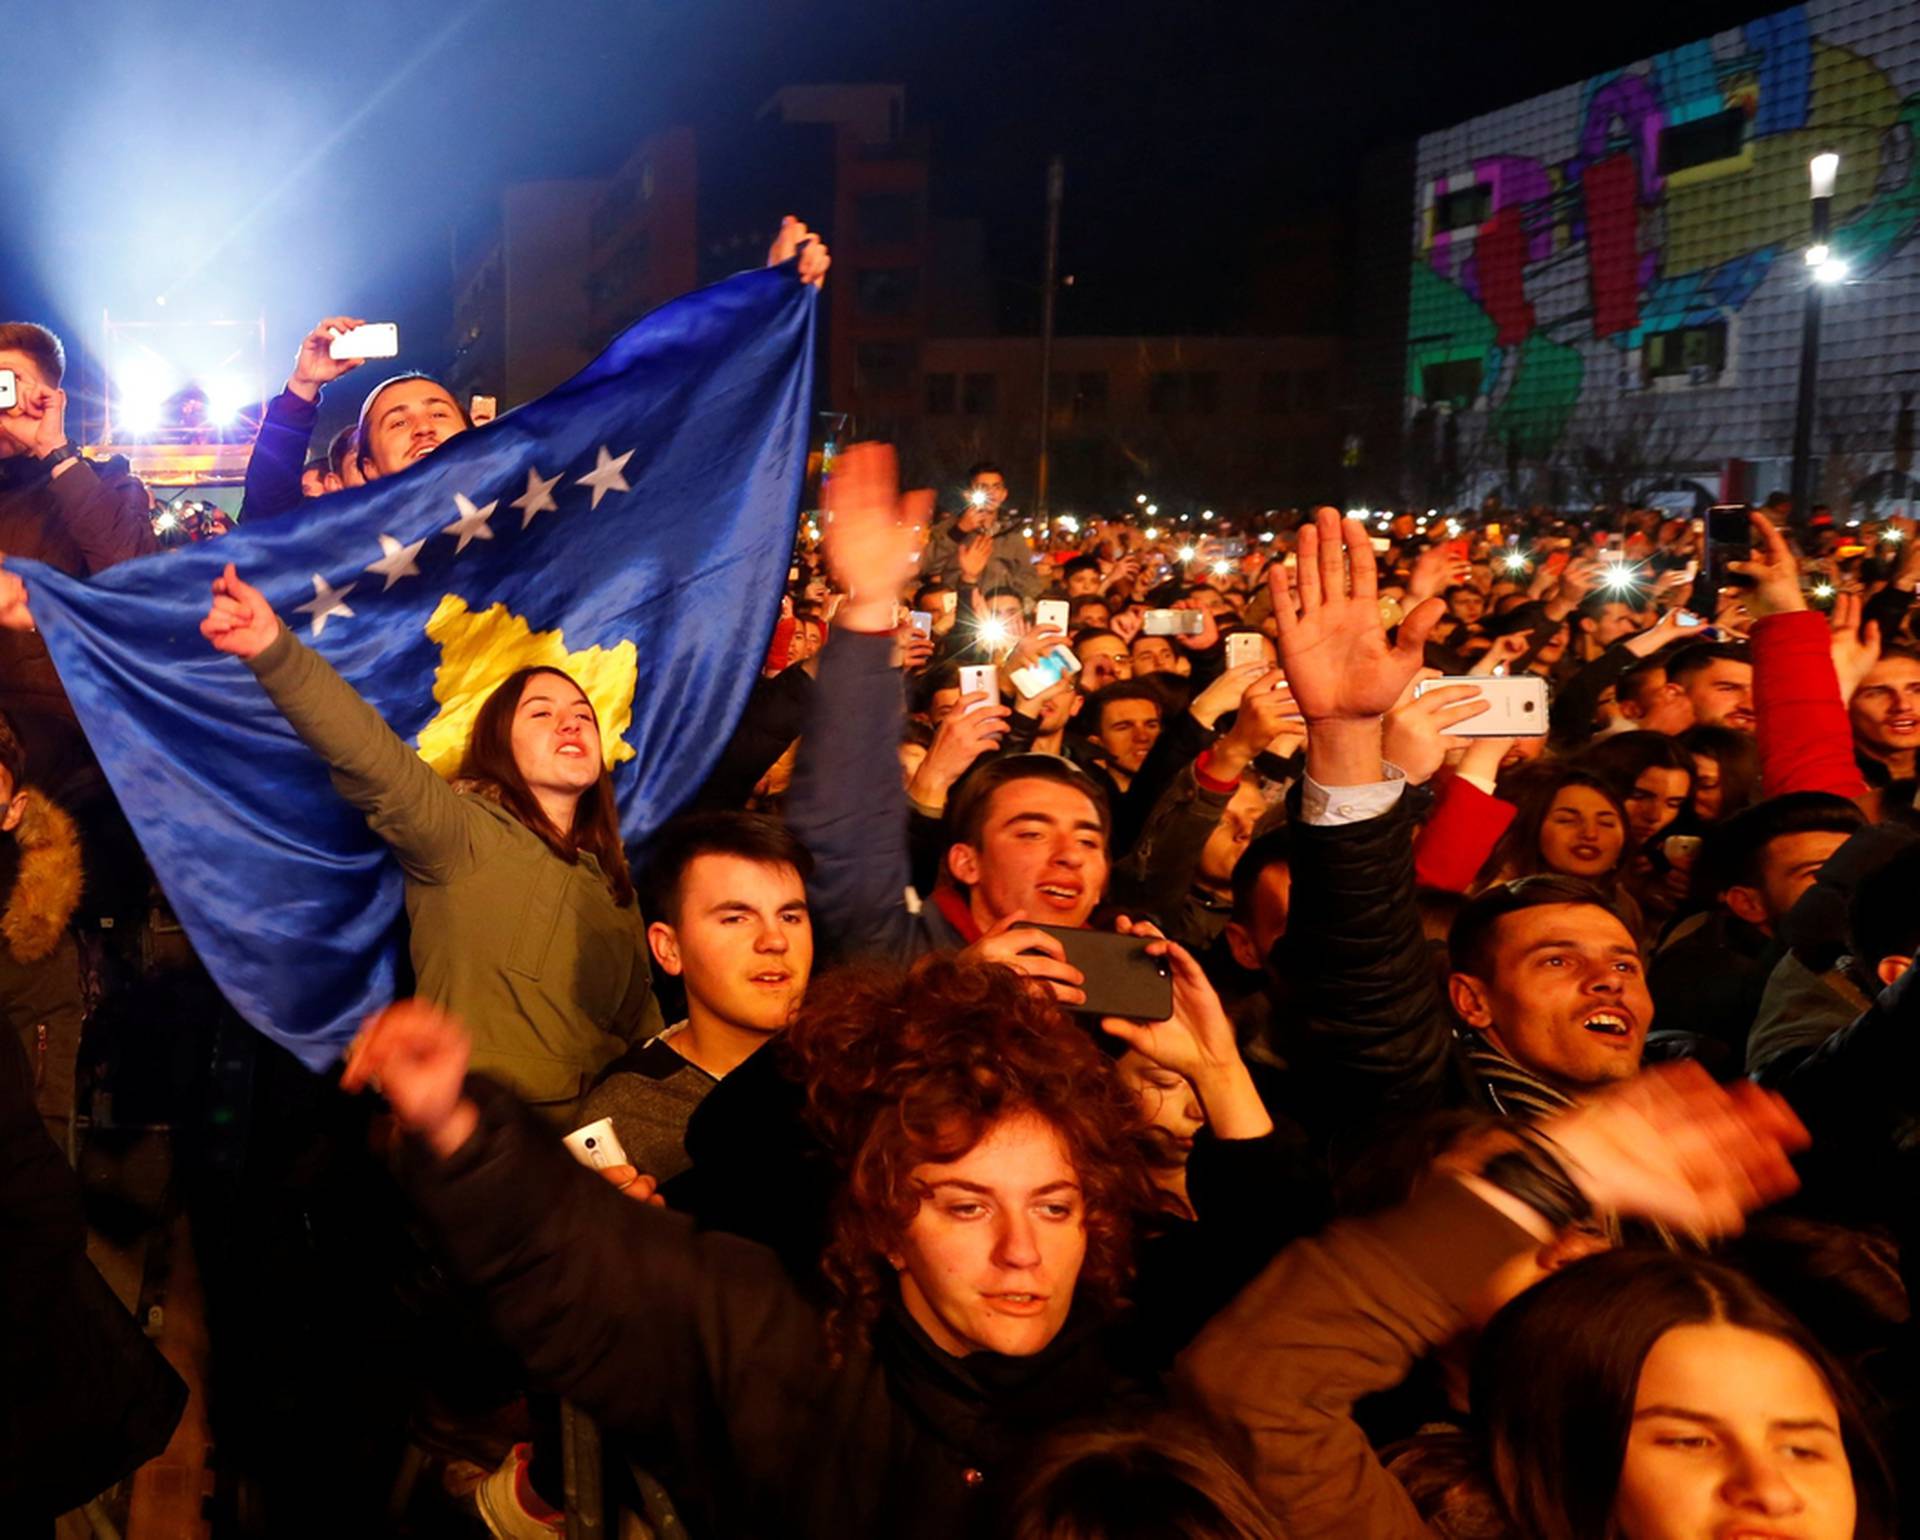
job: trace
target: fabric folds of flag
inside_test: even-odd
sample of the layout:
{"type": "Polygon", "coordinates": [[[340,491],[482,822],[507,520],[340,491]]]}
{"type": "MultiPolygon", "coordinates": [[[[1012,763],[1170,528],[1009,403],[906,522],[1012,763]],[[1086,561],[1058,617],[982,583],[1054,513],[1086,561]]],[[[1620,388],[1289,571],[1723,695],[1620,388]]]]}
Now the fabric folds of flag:
{"type": "Polygon", "coordinates": [[[209,542],[127,563],[84,583],[22,560],[36,617],[80,720],[176,912],[225,995],[250,1022],[315,1068],[324,1067],[404,979],[403,881],[392,857],[330,785],[327,768],[294,734],[241,661],[216,653],[198,632],[214,579],[228,562],[408,740],[450,772],[484,692],[520,665],[554,663],[579,677],[599,710],[629,846],[641,844],[702,783],[742,711],[775,620],[806,466],[815,292],[796,281],[789,267],[740,275],[672,302],[635,323],[583,372],[545,397],[455,438],[402,473],[209,542]]]}

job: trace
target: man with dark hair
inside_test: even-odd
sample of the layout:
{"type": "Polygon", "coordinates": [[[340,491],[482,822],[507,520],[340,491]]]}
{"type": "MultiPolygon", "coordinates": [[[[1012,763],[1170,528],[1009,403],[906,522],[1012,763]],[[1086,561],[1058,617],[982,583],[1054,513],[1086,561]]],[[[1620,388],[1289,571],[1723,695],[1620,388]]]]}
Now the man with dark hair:
{"type": "Polygon", "coordinates": [[[1142,682],[1122,682],[1109,685],[1087,699],[1082,715],[1092,743],[1100,750],[1103,770],[1118,794],[1126,792],[1162,729],[1163,699],[1159,691],[1142,682]]]}
{"type": "Polygon", "coordinates": [[[683,981],[688,1015],[656,1037],[630,1048],[603,1071],[577,1117],[582,1126],[609,1117],[631,1165],[662,1182],[689,1166],[683,1142],[687,1121],[708,1091],[786,1025],[806,993],[814,945],[805,892],[813,861],[803,845],[777,820],[742,813],[708,813],[682,818],[667,826],[653,844],[648,871],[648,945],[662,972],[683,981]]]}
{"type": "Polygon", "coordinates": [[[1692,713],[1687,725],[1718,725],[1745,731],[1754,731],[1753,667],[1744,644],[1701,642],[1677,650],[1666,662],[1667,687],[1683,696],[1692,713]]]}
{"type": "Polygon", "coordinates": [[[1111,630],[1092,628],[1073,632],[1072,648],[1081,664],[1081,669],[1075,680],[1077,689],[1084,695],[1091,695],[1110,684],[1131,679],[1133,671],[1130,651],[1126,643],[1111,630]]]}
{"type": "Polygon", "coordinates": [[[1008,590],[1029,601],[1043,586],[1028,543],[1018,527],[1002,513],[1008,494],[1006,479],[998,467],[983,461],[969,472],[965,504],[957,515],[934,529],[928,539],[922,569],[931,577],[950,584],[964,594],[968,591],[1008,590]]]}
{"type": "Polygon", "coordinates": [[[358,424],[350,424],[337,431],[329,442],[327,460],[333,483],[331,490],[344,490],[364,485],[367,479],[361,462],[358,424]]]}
{"type": "MultiPolygon", "coordinates": [[[[90,577],[120,562],[160,549],[151,522],[151,496],[121,456],[97,463],[81,457],[66,435],[67,395],[61,387],[66,361],[63,346],[53,332],[29,322],[0,323],[0,369],[14,376],[15,405],[0,411],[0,554],[38,560],[75,577],[90,577]]],[[[36,780],[52,790],[77,773],[92,771],[92,760],[42,638],[27,626],[19,580],[0,569],[0,603],[21,608],[0,631],[0,709],[8,713],[35,766],[36,780]]]]}
{"type": "Polygon", "coordinates": [[[1074,598],[1069,601],[1069,616],[1068,629],[1070,633],[1090,628],[1105,629],[1111,625],[1111,607],[1103,595],[1093,594],[1074,598]]]}
{"type": "Polygon", "coordinates": [[[1822,866],[1866,821],[1847,799],[1821,792],[1796,792],[1762,801],[1711,827],[1692,870],[1692,898],[1703,909],[1675,926],[1654,956],[1650,979],[1662,1026],[1663,1046],[1693,1052],[1718,1070],[1745,1064],[1748,1035],[1760,1010],[1768,978],[1786,950],[1776,932],[1792,907],[1813,884],[1822,866]]]}
{"type": "Polygon", "coordinates": [[[1060,569],[1060,577],[1069,599],[1099,597],[1103,591],[1101,563],[1096,556],[1082,555],[1073,558],[1060,569]]]}

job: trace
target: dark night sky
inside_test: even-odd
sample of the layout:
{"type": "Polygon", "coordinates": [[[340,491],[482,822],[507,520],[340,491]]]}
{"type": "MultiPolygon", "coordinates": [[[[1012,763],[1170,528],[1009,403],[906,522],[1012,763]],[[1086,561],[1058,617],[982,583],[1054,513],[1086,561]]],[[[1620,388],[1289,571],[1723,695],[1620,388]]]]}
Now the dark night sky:
{"type": "Polygon", "coordinates": [[[371,0],[241,6],[222,0],[82,0],[8,19],[9,55],[37,61],[33,91],[13,95],[8,150],[0,162],[0,312],[48,317],[71,333],[96,324],[102,306],[135,315],[167,290],[176,314],[269,315],[272,368],[309,321],[334,307],[413,320],[422,363],[444,346],[448,230],[509,178],[608,172],[643,132],[687,115],[750,110],[784,82],[904,80],[910,115],[935,133],[935,211],[987,219],[992,264],[1015,303],[1038,268],[1044,159],[1057,147],[1070,167],[1062,268],[1077,277],[1060,317],[1066,330],[1230,330],[1243,321],[1253,272],[1291,227],[1344,206],[1365,151],[1740,22],[1755,6],[1621,0],[1590,14],[1480,0],[1455,5],[1212,3],[1207,0],[905,0],[450,0],[436,8],[371,0]]]}

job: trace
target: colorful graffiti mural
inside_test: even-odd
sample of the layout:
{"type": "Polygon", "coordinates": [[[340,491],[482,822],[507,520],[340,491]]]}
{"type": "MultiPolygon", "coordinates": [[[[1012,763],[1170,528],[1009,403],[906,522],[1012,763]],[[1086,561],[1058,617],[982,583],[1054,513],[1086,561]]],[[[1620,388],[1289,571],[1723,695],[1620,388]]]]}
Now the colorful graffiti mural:
{"type": "Polygon", "coordinates": [[[1421,141],[1415,250],[1410,281],[1406,395],[1415,414],[1439,400],[1484,413],[1488,431],[1510,460],[1552,457],[1585,400],[1646,386],[1650,337],[1730,323],[1778,269],[1782,277],[1768,291],[1797,296],[1808,225],[1807,161],[1827,149],[1841,155],[1832,246],[1857,278],[1880,271],[1920,231],[1920,93],[1901,96],[1897,74],[1920,74],[1920,11],[1878,0],[1802,5],[1421,141]],[[1825,37],[1829,22],[1865,11],[1887,18],[1887,50],[1870,57],[1853,25],[1848,47],[1825,37]],[[1677,166],[1670,133],[1689,124],[1725,152],[1677,166]]]}

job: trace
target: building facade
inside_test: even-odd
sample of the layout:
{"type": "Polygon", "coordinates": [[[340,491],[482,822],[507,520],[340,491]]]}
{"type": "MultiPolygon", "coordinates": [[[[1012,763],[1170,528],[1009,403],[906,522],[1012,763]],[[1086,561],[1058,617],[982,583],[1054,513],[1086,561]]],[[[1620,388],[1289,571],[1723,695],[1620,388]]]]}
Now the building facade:
{"type": "Polygon", "coordinates": [[[1813,431],[1816,500],[1867,513],[1912,501],[1913,416],[1920,376],[1920,9],[1906,0],[1813,0],[1734,29],[1419,139],[1404,226],[1410,263],[1398,301],[1405,314],[1398,483],[1377,493],[1458,506],[1489,495],[1568,506],[1757,499],[1789,482],[1803,322],[1811,282],[1809,159],[1826,151],[1840,155],[1830,246],[1846,277],[1822,285],[1824,323],[1813,431]]]}

